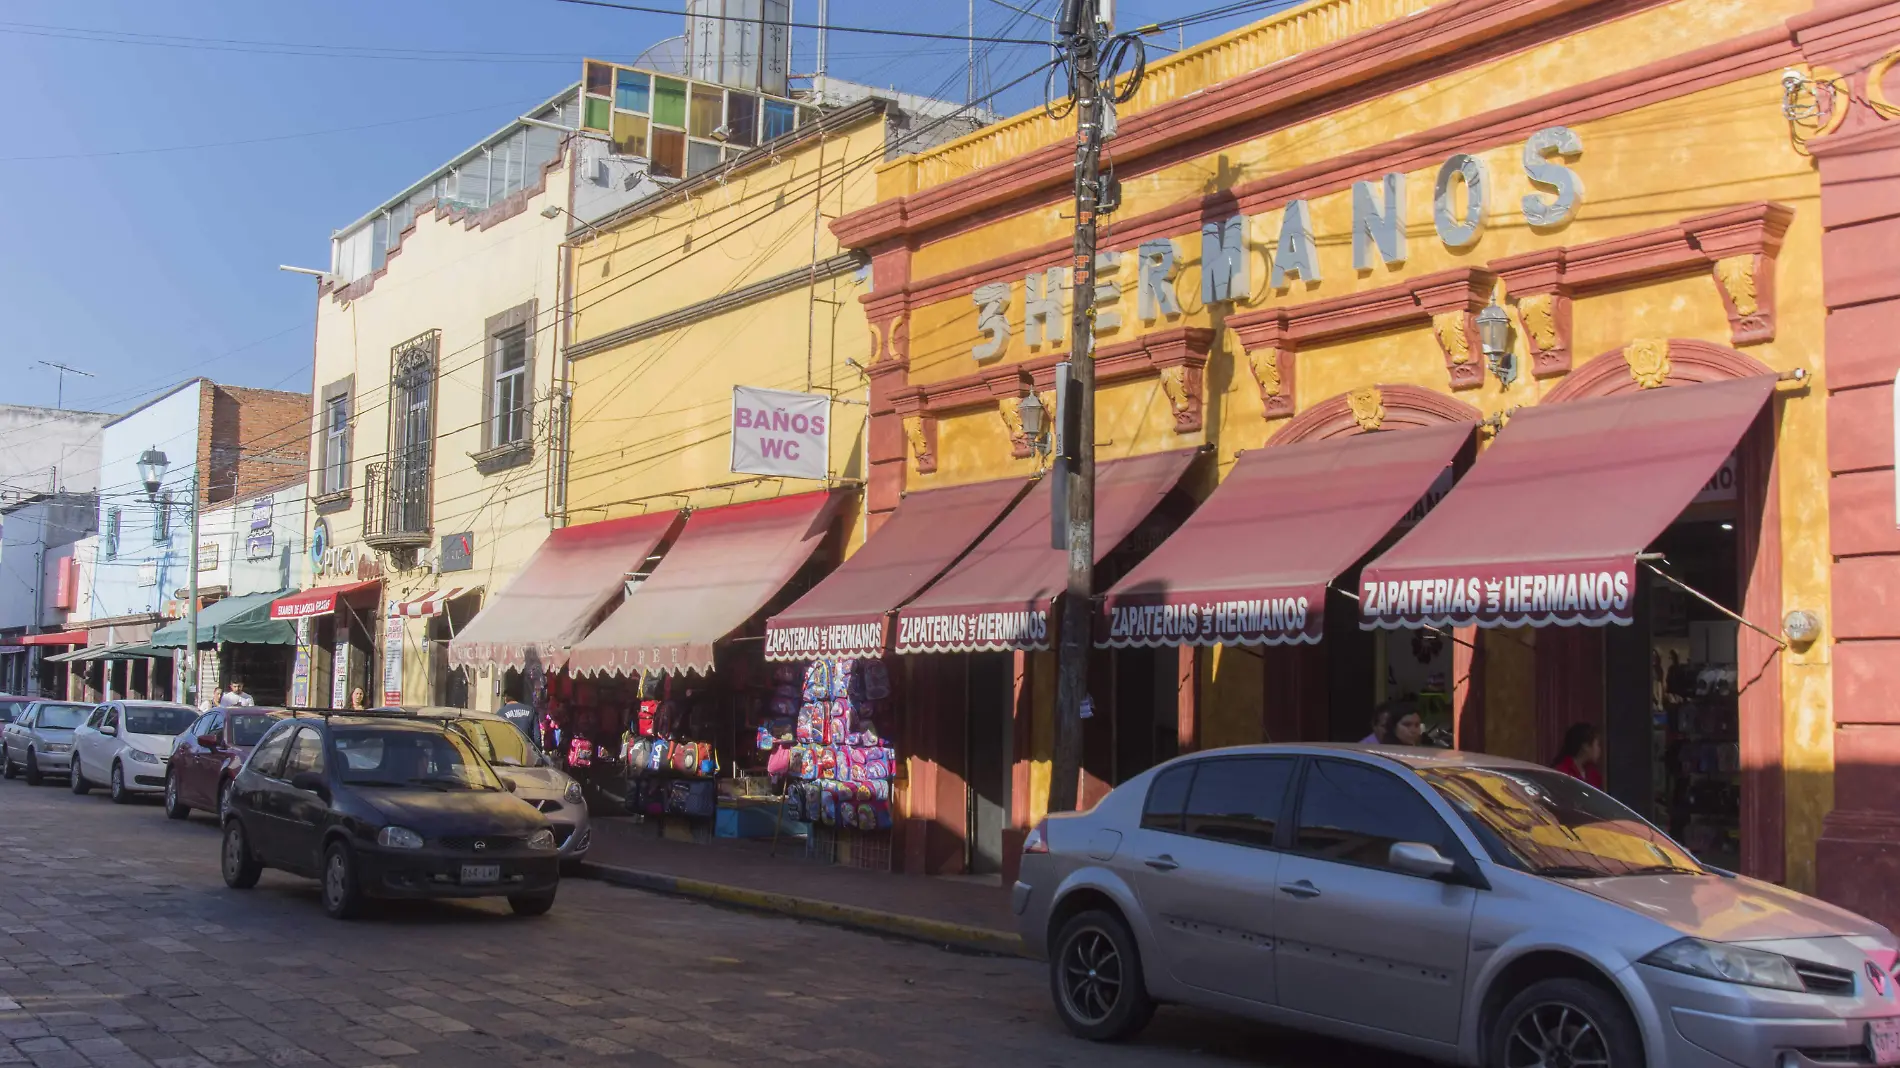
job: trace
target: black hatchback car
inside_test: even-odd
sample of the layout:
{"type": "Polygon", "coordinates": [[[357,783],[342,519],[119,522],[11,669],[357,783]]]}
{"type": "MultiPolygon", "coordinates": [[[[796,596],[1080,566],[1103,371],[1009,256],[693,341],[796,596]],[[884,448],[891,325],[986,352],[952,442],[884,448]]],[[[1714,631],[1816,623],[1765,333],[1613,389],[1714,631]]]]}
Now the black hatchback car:
{"type": "Polygon", "coordinates": [[[498,776],[465,739],[440,722],[379,716],[284,719],[264,735],[234,780],[223,824],[221,867],[226,885],[236,889],[253,888],[265,866],[321,880],[324,909],[338,919],[358,914],[366,898],[427,898],[505,896],[518,915],[541,915],[553,905],[560,875],[557,842],[548,822],[535,807],[513,796],[512,783],[498,776]]]}

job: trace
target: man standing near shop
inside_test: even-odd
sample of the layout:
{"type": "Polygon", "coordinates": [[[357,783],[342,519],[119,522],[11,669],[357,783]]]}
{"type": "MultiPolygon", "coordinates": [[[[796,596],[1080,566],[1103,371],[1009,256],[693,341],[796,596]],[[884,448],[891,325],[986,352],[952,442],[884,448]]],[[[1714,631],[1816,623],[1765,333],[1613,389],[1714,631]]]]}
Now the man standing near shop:
{"type": "Polygon", "coordinates": [[[534,741],[534,712],[530,707],[521,701],[519,685],[512,685],[503,691],[505,702],[496,712],[515,726],[532,745],[534,741]]]}
{"type": "Polygon", "coordinates": [[[229,683],[229,691],[220,698],[219,705],[227,707],[236,707],[253,706],[255,702],[252,696],[247,692],[241,679],[232,679],[229,683]]]}

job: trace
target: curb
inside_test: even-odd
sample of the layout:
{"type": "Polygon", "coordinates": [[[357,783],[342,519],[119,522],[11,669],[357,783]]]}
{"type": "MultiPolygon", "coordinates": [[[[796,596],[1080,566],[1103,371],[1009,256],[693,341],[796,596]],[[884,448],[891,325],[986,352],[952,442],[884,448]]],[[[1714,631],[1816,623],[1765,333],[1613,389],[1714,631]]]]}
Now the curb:
{"type": "Polygon", "coordinates": [[[624,887],[673,896],[686,897],[939,945],[1003,956],[1028,956],[1020,937],[1013,933],[802,897],[668,875],[662,873],[582,861],[579,866],[578,876],[624,887]]]}

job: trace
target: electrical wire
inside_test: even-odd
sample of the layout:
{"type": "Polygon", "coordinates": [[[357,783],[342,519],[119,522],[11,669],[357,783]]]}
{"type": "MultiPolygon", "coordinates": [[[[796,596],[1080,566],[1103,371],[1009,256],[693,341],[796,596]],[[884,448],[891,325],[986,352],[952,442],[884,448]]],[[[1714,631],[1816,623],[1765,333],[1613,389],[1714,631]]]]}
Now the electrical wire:
{"type": "MultiPolygon", "coordinates": [[[[811,23],[788,22],[777,24],[793,29],[806,29],[875,35],[952,41],[1035,46],[1047,47],[1048,41],[1014,38],[971,37],[966,34],[952,34],[811,23]]],[[[585,6],[717,21],[735,21],[757,26],[760,20],[756,17],[691,13],[676,10],[598,0],[556,0],[556,2],[585,6]]]]}

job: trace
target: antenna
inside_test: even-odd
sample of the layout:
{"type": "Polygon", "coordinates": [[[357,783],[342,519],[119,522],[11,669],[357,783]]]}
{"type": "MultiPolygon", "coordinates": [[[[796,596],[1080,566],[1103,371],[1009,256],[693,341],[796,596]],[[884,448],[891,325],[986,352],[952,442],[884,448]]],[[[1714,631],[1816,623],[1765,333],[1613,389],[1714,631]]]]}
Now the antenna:
{"type": "Polygon", "coordinates": [[[56,390],[56,408],[63,408],[63,385],[64,377],[68,372],[88,378],[97,377],[91,373],[54,361],[38,360],[37,364],[56,369],[58,376],[58,384],[56,390]]]}

